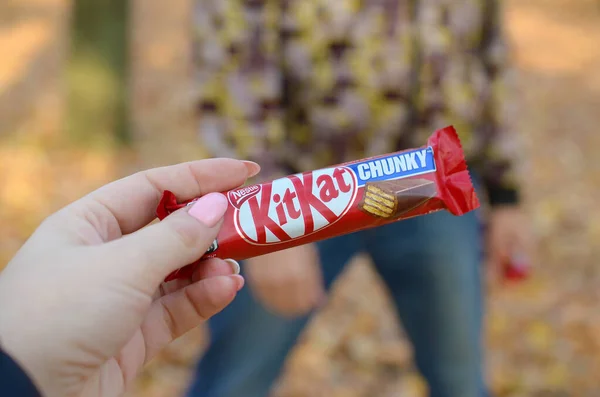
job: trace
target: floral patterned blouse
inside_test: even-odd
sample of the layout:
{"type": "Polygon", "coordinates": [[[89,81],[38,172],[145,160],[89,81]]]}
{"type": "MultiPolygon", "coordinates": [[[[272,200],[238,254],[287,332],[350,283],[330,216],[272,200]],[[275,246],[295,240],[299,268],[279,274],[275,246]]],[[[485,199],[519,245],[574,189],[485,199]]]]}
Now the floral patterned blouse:
{"type": "Polygon", "coordinates": [[[213,155],[251,159],[261,164],[263,178],[270,178],[423,145],[435,129],[451,124],[459,131],[469,163],[483,181],[492,204],[514,204],[519,197],[513,170],[518,146],[513,135],[514,105],[509,97],[511,75],[507,49],[502,30],[500,3],[495,0],[196,0],[194,18],[194,74],[199,87],[198,132],[200,141],[213,155]]]}

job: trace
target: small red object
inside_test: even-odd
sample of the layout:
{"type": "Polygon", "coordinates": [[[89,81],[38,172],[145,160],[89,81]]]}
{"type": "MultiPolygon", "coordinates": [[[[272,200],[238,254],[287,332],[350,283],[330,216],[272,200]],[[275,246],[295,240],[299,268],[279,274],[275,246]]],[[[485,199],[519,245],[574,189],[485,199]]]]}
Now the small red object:
{"type": "MultiPolygon", "coordinates": [[[[292,175],[269,182],[242,187],[226,192],[230,205],[225,214],[223,225],[214,243],[198,261],[176,271],[167,277],[166,281],[189,277],[200,260],[216,257],[241,260],[386,224],[445,209],[457,217],[478,208],[480,204],[471,181],[460,142],[455,129],[450,126],[437,131],[429,138],[426,146],[342,164],[318,170],[292,175]]],[[[180,203],[172,192],[165,191],[156,212],[160,220],[195,200],[190,200],[180,203]]]]}
{"type": "Polygon", "coordinates": [[[529,277],[531,268],[529,260],[525,257],[521,255],[515,255],[505,262],[503,266],[503,275],[505,280],[510,281],[521,281],[526,279],[529,277]]]}

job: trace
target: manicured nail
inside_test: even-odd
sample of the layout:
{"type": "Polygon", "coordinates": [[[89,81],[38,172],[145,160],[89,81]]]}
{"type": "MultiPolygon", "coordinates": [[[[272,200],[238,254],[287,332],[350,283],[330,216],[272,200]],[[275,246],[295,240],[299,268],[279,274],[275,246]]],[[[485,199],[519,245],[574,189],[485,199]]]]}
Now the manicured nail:
{"type": "Polygon", "coordinates": [[[214,227],[224,215],[228,206],[227,198],[222,193],[209,193],[199,198],[190,208],[188,212],[190,215],[208,227],[214,227]]]}
{"type": "Polygon", "coordinates": [[[225,259],[225,263],[226,261],[231,267],[233,271],[233,274],[237,274],[236,275],[240,273],[240,266],[238,262],[232,259],[225,259]]]}
{"type": "Polygon", "coordinates": [[[232,275],[230,276],[237,285],[237,291],[241,290],[243,287],[245,283],[245,281],[243,277],[239,275],[232,275]]]}
{"type": "Polygon", "coordinates": [[[248,172],[248,178],[250,178],[256,175],[260,172],[260,167],[257,163],[250,161],[243,161],[243,162],[247,168],[248,172]]]}

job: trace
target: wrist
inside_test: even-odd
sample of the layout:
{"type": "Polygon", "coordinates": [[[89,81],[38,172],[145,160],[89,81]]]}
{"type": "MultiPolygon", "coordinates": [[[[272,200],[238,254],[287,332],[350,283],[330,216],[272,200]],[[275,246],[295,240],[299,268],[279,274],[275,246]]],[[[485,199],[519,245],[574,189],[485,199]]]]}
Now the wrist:
{"type": "Polygon", "coordinates": [[[13,303],[16,296],[10,292],[6,282],[4,283],[0,282],[0,350],[10,357],[37,390],[40,395],[46,395],[42,393],[41,380],[35,364],[40,361],[39,358],[34,357],[35,353],[39,353],[39,349],[34,344],[35,338],[28,337],[28,329],[20,322],[13,303]]]}

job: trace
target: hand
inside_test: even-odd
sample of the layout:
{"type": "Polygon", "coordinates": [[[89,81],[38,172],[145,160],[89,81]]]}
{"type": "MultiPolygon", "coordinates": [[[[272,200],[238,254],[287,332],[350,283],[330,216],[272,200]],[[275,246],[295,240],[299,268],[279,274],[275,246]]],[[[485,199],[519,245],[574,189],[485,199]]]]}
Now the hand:
{"type": "Polygon", "coordinates": [[[59,211],[44,221],[0,275],[0,341],[5,349],[29,374],[45,396],[97,396],[108,397],[121,395],[145,363],[167,344],[221,310],[233,299],[244,282],[229,262],[215,259],[205,262],[190,279],[161,285],[162,280],[172,271],[199,258],[216,237],[227,205],[226,197],[218,192],[237,187],[259,170],[257,164],[227,159],[214,159],[193,162],[141,172],[105,186],[59,211]],[[162,191],[173,190],[182,200],[204,195],[192,206],[182,209],[160,222],[144,227],[151,222],[162,191]]]}
{"type": "Polygon", "coordinates": [[[531,234],[528,223],[519,207],[513,206],[504,206],[492,210],[490,218],[488,241],[489,257],[490,269],[497,273],[501,266],[516,258],[521,258],[529,262],[531,250],[531,234]]]}
{"type": "Polygon", "coordinates": [[[310,244],[300,246],[247,260],[244,267],[251,290],[257,299],[268,309],[277,314],[288,317],[305,315],[325,300],[325,294],[318,256],[315,246],[310,244]]]}

